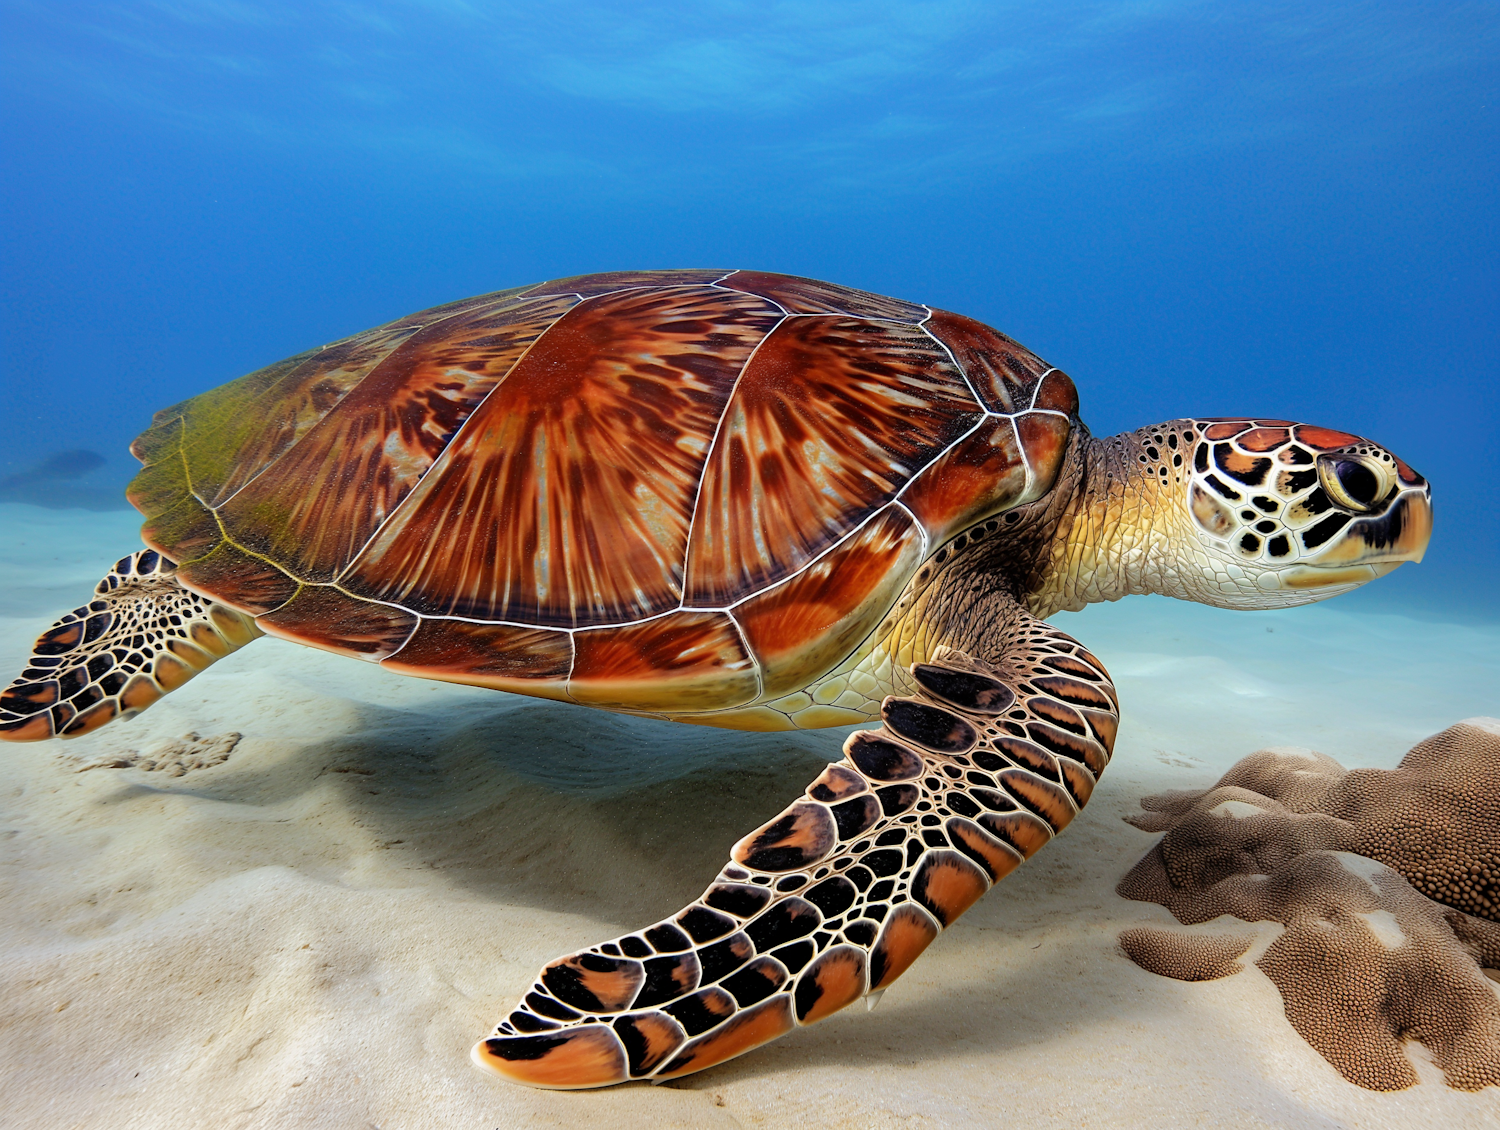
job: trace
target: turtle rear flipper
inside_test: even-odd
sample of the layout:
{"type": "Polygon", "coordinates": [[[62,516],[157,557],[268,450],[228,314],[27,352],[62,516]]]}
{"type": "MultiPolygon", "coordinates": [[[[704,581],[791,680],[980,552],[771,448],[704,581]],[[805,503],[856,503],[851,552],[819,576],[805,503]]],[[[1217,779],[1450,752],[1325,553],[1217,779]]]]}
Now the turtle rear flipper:
{"type": "Polygon", "coordinates": [[[884,700],[882,727],[850,735],[843,760],[833,764],[783,813],[735,845],[730,862],[700,899],[667,921],[548,963],[523,1000],[472,1053],[477,1063],[515,1081],[548,1088],[598,1087],[633,1079],[672,1079],[715,1065],[868,997],[872,1005],[936,937],[986,892],[1065,827],[1087,801],[1111,751],[1119,712],[1114,688],[1100,663],[1068,636],[1014,607],[992,665],[944,648],[932,663],[913,665],[917,694],[884,700]]]}
{"type": "Polygon", "coordinates": [[[121,559],[99,584],[91,602],[63,616],[38,639],[25,671],[0,694],[0,740],[25,741],[81,735],[113,719],[137,713],[219,659],[263,634],[252,618],[185,589],[175,578],[175,564],[151,549],[121,559]]]}

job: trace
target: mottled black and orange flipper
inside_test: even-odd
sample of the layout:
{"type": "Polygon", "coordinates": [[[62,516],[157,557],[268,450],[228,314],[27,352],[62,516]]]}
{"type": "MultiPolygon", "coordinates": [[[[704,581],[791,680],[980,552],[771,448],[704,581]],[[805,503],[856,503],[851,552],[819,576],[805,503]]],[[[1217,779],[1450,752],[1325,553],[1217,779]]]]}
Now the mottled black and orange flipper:
{"type": "Polygon", "coordinates": [[[18,741],[79,736],[113,719],[137,713],[220,658],[263,634],[248,616],[185,589],[175,578],[175,565],[154,550],[143,550],[120,560],[96,588],[93,600],[63,616],[39,638],[24,672],[0,694],[0,739],[18,741]]]}
{"type": "Polygon", "coordinates": [[[993,666],[947,650],[933,663],[913,666],[917,694],[884,700],[882,727],[850,735],[843,760],[830,766],[789,809],[733,847],[732,859],[701,898],[668,921],[549,963],[520,1003],[474,1051],[475,1062],[515,1081],[552,1089],[596,1087],[630,1080],[674,1078],[713,1066],[889,987],[939,934],[987,891],[1066,826],[1087,801],[1112,749],[1118,715],[1116,693],[1102,665],[1070,637],[1021,613],[1019,628],[993,666]]]}

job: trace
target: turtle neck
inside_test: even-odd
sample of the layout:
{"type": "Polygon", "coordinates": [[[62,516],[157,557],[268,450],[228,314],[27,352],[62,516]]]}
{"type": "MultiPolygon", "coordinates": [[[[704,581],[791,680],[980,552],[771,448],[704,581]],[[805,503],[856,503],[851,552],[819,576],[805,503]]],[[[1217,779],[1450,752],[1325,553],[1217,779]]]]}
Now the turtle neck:
{"type": "Polygon", "coordinates": [[[1197,570],[1183,569],[1184,509],[1180,502],[1187,476],[1184,438],[1188,421],[1172,421],[1133,432],[1101,438],[1089,437],[1083,429],[1075,436],[1067,468],[1059,480],[1049,532],[1039,556],[1036,579],[1024,595],[1033,614],[1044,617],[1061,610],[1076,611],[1092,603],[1117,600],[1126,595],[1152,593],[1192,600],[1203,600],[1192,581],[1202,579],[1197,570]]]}

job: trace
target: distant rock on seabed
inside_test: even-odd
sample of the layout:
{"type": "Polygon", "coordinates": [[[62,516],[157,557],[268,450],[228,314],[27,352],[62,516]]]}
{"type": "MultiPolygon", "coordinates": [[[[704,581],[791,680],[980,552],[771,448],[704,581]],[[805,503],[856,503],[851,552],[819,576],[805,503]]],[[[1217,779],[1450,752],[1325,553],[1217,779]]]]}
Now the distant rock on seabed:
{"type": "Polygon", "coordinates": [[[83,484],[76,482],[105,465],[107,461],[96,452],[80,449],[56,453],[29,469],[0,479],[0,502],[19,502],[50,509],[76,508],[96,511],[121,510],[128,505],[118,488],[83,484]]]}

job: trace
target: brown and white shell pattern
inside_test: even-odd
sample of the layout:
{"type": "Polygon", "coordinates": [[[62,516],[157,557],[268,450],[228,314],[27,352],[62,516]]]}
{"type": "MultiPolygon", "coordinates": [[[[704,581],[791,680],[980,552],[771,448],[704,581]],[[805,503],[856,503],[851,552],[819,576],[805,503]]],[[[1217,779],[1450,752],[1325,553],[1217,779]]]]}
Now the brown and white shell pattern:
{"type": "Polygon", "coordinates": [[[923,561],[965,528],[1050,490],[1078,413],[1073,382],[1004,335],[960,315],[807,279],[748,271],[672,270],[583,276],[479,297],[432,309],[262,370],[160,413],[132,449],[146,466],[131,488],[148,544],[179,564],[178,578],[190,588],[256,617],[265,632],[412,674],[621,709],[687,716],[737,709],[813,683],[868,639],[923,561]]]}

